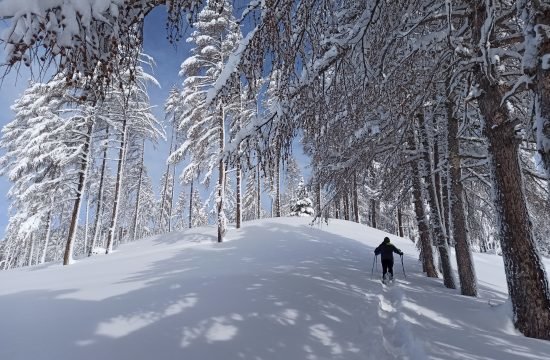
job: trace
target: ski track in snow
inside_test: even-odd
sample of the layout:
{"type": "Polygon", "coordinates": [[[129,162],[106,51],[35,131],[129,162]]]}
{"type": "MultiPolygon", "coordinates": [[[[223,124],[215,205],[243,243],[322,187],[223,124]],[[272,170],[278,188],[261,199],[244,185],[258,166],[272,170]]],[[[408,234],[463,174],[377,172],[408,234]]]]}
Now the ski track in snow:
{"type": "Polygon", "coordinates": [[[380,318],[384,349],[386,349],[387,359],[414,360],[427,360],[422,343],[413,336],[412,332],[401,311],[403,306],[404,292],[399,288],[399,284],[396,280],[395,283],[388,285],[382,285],[381,293],[378,296],[379,301],[378,310],[378,314],[380,318]]]}

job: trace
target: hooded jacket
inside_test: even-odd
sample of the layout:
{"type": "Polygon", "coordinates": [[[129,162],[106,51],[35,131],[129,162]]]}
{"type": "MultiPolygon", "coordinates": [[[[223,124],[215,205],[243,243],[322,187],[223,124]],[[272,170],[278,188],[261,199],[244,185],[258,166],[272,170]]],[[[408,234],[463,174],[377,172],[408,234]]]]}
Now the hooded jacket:
{"type": "Polygon", "coordinates": [[[375,249],[375,255],[381,255],[381,259],[384,260],[393,260],[393,253],[400,254],[398,255],[403,255],[403,252],[391,243],[389,238],[385,238],[383,242],[375,249]]]}

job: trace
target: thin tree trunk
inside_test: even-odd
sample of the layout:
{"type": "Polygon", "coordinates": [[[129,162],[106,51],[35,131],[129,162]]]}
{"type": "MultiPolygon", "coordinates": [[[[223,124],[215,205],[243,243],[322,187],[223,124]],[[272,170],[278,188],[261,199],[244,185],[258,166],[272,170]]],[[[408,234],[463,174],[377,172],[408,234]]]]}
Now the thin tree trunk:
{"type": "MultiPolygon", "coordinates": [[[[95,214],[94,225],[94,232],[91,245],[88,252],[88,256],[91,256],[93,254],[93,250],[96,246],[99,234],[100,222],[101,215],[103,211],[104,182],[106,166],[107,154],[107,146],[105,146],[103,153],[99,187],[98,192],[98,196],[95,214]]],[[[109,128],[107,125],[106,132],[106,138],[108,141],[109,135],[109,128]]]]}
{"type": "Polygon", "coordinates": [[[316,215],[320,217],[321,217],[321,184],[318,180],[315,189],[315,199],[317,204],[315,204],[316,210],[316,215]]]}
{"type": "Polygon", "coordinates": [[[141,190],[143,173],[144,165],[144,151],[145,139],[142,144],[142,148],[140,166],[140,170],[139,174],[137,191],[136,198],[136,202],[134,214],[134,218],[131,237],[132,241],[135,241],[137,232],[139,215],[141,195],[141,190]]]}
{"type": "Polygon", "coordinates": [[[189,206],[189,228],[192,228],[193,206],[193,193],[194,179],[191,179],[190,187],[189,206]]]}
{"type": "Polygon", "coordinates": [[[443,274],[444,285],[448,288],[454,289],[456,287],[453,275],[448,246],[444,226],[443,228],[435,187],[435,179],[433,175],[429,152],[427,134],[423,115],[418,113],[417,118],[419,126],[419,134],[421,138],[421,143],[423,159],[423,165],[422,172],[427,190],[423,193],[426,197],[430,210],[430,222],[436,245],[438,249],[441,269],[443,274]]]}
{"type": "Polygon", "coordinates": [[[348,191],[345,191],[343,199],[344,207],[343,212],[344,210],[344,220],[350,221],[349,202],[349,196],[348,191]]]}
{"type": "Polygon", "coordinates": [[[463,187],[461,181],[461,163],[459,151],[458,124],[458,120],[453,116],[452,97],[447,103],[447,128],[449,160],[449,174],[452,198],[450,202],[452,218],[451,224],[453,236],[461,290],[461,295],[473,296],[477,296],[477,283],[471,251],[468,238],[468,225],[465,219],[465,214],[463,198],[463,187]]]}
{"type": "Polygon", "coordinates": [[[275,216],[277,217],[281,217],[281,209],[280,182],[280,150],[278,150],[277,153],[276,165],[275,174],[275,216]]]}
{"type": "Polygon", "coordinates": [[[50,210],[48,211],[47,220],[46,236],[45,237],[44,247],[42,253],[39,264],[40,263],[41,264],[45,263],[47,252],[51,235],[51,216],[52,212],[51,207],[53,207],[53,199],[50,206],[50,210]]]}
{"type": "Polygon", "coordinates": [[[236,168],[236,228],[239,229],[241,228],[242,216],[242,203],[241,188],[242,174],[241,165],[240,161],[237,161],[236,168]]]}
{"type": "Polygon", "coordinates": [[[370,199],[371,213],[371,227],[376,228],[377,228],[376,217],[376,208],[377,210],[376,204],[376,200],[374,199],[370,199]]]}
{"type": "Polygon", "coordinates": [[[28,259],[28,266],[32,266],[33,265],[33,261],[32,261],[34,256],[35,240],[34,234],[31,233],[30,238],[30,247],[28,259]]]}
{"type": "Polygon", "coordinates": [[[88,129],[86,139],[83,150],[84,155],[81,164],[76,194],[76,199],[73,207],[70,226],[64,254],[63,265],[70,265],[73,261],[73,250],[80,210],[81,201],[84,195],[84,191],[87,180],[88,166],[89,168],[90,146],[94,125],[93,123],[88,125],[88,129]]]}
{"type": "Polygon", "coordinates": [[[216,202],[217,206],[217,226],[218,234],[217,238],[218,244],[222,242],[225,235],[226,229],[225,224],[224,203],[225,171],[225,163],[223,159],[223,155],[225,140],[224,120],[225,114],[222,107],[221,111],[221,115],[218,121],[219,133],[219,157],[220,155],[219,166],[218,187],[217,191],[218,191],[216,202]]]}
{"type": "Polygon", "coordinates": [[[397,209],[397,214],[398,232],[398,236],[400,237],[404,237],[403,225],[402,214],[402,210],[400,206],[398,206],[397,209]]]}
{"type": "Polygon", "coordinates": [[[90,199],[89,195],[87,196],[85,216],[84,245],[84,253],[87,254],[88,239],[89,223],[89,213],[90,203],[90,199]]]}
{"type": "Polygon", "coordinates": [[[448,226],[444,208],[443,194],[445,187],[443,184],[446,164],[444,159],[442,159],[442,154],[446,153],[446,137],[445,135],[446,129],[440,128],[436,117],[433,117],[431,122],[425,125],[426,140],[428,140],[428,136],[433,137],[433,167],[434,187],[437,207],[441,221],[443,232],[446,236],[447,243],[449,246],[448,226]],[[428,131],[428,124],[430,128],[428,131]]]}
{"type": "Polygon", "coordinates": [[[355,172],[354,171],[353,178],[353,191],[352,195],[353,199],[353,203],[354,221],[358,223],[360,223],[359,213],[359,209],[358,198],[359,198],[358,193],[357,177],[355,172]]]}
{"type": "MultiPolygon", "coordinates": [[[[422,190],[421,175],[419,165],[419,159],[411,161],[412,175],[413,200],[418,229],[421,254],[421,258],[423,266],[423,270],[427,275],[429,277],[437,278],[438,276],[434,262],[432,246],[430,235],[422,194],[422,190]]],[[[409,150],[413,151],[416,149],[414,135],[410,129],[411,133],[408,138],[409,150]]]]}
{"type": "MultiPolygon", "coordinates": [[[[158,232],[162,234],[165,230],[163,227],[163,219],[164,215],[166,198],[167,194],[169,178],[170,167],[169,163],[166,168],[163,189],[160,199],[161,199],[161,206],[159,219],[158,224],[158,232]]],[[[174,140],[174,131],[173,131],[171,136],[170,149],[170,153],[172,153],[173,144],[174,140]]]]}
{"type": "Polygon", "coordinates": [[[174,165],[173,164],[172,168],[171,189],[170,200],[168,212],[168,232],[171,232],[172,230],[173,207],[175,186],[175,174],[176,166],[174,165]]]}
{"type": "Polygon", "coordinates": [[[256,218],[259,219],[261,218],[261,191],[260,172],[260,168],[258,164],[257,169],[257,205],[256,212],[257,210],[256,218]]]}
{"type": "Polygon", "coordinates": [[[126,114],[124,114],[123,122],[122,127],[121,142],[118,161],[116,182],[115,185],[114,201],[113,206],[107,240],[106,249],[106,255],[113,251],[113,243],[117,226],[117,221],[121,195],[123,166],[125,161],[128,131],[127,128],[127,122],[128,122],[126,114]]]}

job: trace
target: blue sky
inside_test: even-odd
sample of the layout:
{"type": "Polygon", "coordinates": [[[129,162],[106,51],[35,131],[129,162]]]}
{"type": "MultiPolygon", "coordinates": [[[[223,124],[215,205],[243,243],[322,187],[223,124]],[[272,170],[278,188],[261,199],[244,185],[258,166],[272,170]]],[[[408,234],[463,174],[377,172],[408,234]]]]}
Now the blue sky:
{"type": "MultiPolygon", "coordinates": [[[[144,29],[144,52],[155,58],[156,66],[151,72],[161,84],[161,88],[151,86],[149,92],[151,103],[156,106],[154,112],[158,119],[163,120],[164,116],[163,106],[171,88],[176,85],[180,87],[182,79],[178,76],[180,65],[187,57],[192,46],[184,41],[187,36],[174,47],[167,41],[165,28],[166,12],[165,7],[158,7],[147,16],[144,29]]],[[[18,73],[12,72],[4,80],[0,88],[0,128],[12,120],[12,114],[10,108],[11,104],[23,93],[30,78],[30,72],[25,67],[18,73]]],[[[166,160],[169,150],[169,144],[161,140],[157,145],[147,144],[145,156],[145,162],[157,191],[159,182],[166,165],[166,160]]],[[[8,222],[8,215],[9,201],[6,195],[9,189],[10,185],[5,177],[0,177],[0,239],[8,222]]],[[[305,158],[300,149],[295,148],[295,155],[302,166],[305,162],[305,158]]],[[[7,24],[0,22],[0,30],[4,28],[7,24]]],[[[236,13],[243,11],[236,5],[236,13]]],[[[267,202],[264,206],[269,210],[267,202]]],[[[306,175],[308,169],[303,169],[306,175]]],[[[171,138],[169,132],[167,138],[171,138]]],[[[167,128],[167,133],[171,129],[167,128]]]]}
{"type": "MultiPolygon", "coordinates": [[[[164,119],[163,105],[171,88],[175,85],[180,85],[182,80],[178,75],[181,62],[187,57],[190,47],[185,41],[181,41],[177,47],[171,46],[166,39],[165,22],[166,10],[160,7],[151,12],[146,19],[144,31],[144,51],[155,59],[157,66],[152,70],[152,74],[156,77],[162,87],[150,86],[149,93],[152,105],[156,105],[154,112],[158,119],[164,119]]],[[[17,98],[23,93],[30,78],[30,71],[23,67],[19,73],[12,72],[4,80],[0,88],[0,126],[7,124],[12,118],[10,107],[17,98]]],[[[169,144],[161,140],[155,145],[148,143],[145,158],[146,164],[153,179],[153,182],[156,186],[165,168],[165,163],[169,150],[169,144]]],[[[10,184],[6,177],[0,177],[0,237],[3,233],[8,221],[9,200],[6,195],[9,189],[10,184]]],[[[0,25],[0,29],[6,27],[5,23],[0,25]]],[[[166,128],[167,132],[171,129],[166,128]]]]}

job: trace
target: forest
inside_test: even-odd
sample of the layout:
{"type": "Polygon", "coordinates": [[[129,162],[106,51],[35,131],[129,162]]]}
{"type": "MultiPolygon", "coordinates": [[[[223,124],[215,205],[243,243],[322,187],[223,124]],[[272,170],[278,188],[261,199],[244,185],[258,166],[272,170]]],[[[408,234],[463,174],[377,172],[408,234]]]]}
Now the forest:
{"type": "Polygon", "coordinates": [[[120,243],[170,231],[209,223],[217,225],[217,240],[222,243],[230,222],[238,229],[243,221],[268,216],[314,214],[315,222],[338,218],[362,223],[415,240],[427,277],[441,277],[446,288],[459,288],[462,295],[477,296],[477,284],[471,252],[496,252],[503,257],[516,328],[527,336],[550,340],[550,287],[540,256],[550,255],[550,13],[548,0],[397,0],[393,1],[265,0],[244,1],[210,0],[53,0],[44,2],[5,0],[0,3],[0,18],[10,24],[0,37],[6,53],[5,73],[32,65],[37,78],[12,106],[13,120],[2,129],[0,168],[13,184],[8,196],[12,204],[6,238],[0,242],[0,268],[5,269],[56,260],[70,265],[74,256],[92,255],[98,248],[109,254],[120,243]],[[180,83],[165,101],[165,120],[154,118],[146,89],[157,82],[148,72],[155,55],[142,52],[143,19],[155,7],[166,7],[166,35],[175,45],[183,39],[192,45],[192,54],[181,63],[180,83]],[[143,163],[145,142],[169,141],[170,147],[163,179],[152,179],[143,163]],[[299,145],[310,160],[311,177],[304,183],[292,152],[299,145]],[[459,282],[454,280],[450,247],[455,249],[459,282]],[[262,210],[262,195],[271,198],[270,214],[262,210]],[[200,199],[199,186],[211,189],[209,199],[200,199]],[[49,70],[56,74],[47,80],[40,76],[49,70]],[[184,164],[182,173],[175,173],[176,164],[184,164]],[[176,180],[182,185],[180,194],[175,193],[176,180]],[[168,140],[164,124],[172,128],[168,140]]]}

